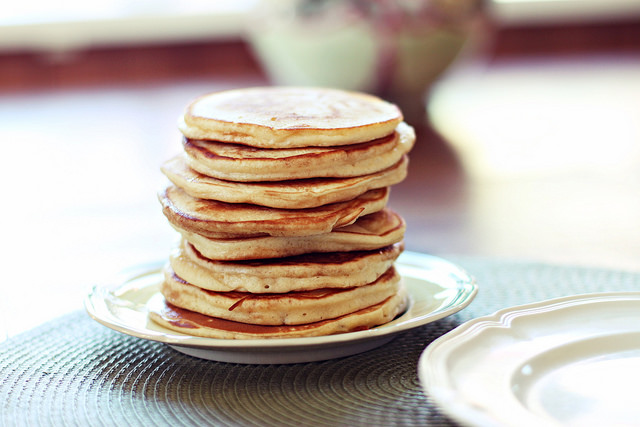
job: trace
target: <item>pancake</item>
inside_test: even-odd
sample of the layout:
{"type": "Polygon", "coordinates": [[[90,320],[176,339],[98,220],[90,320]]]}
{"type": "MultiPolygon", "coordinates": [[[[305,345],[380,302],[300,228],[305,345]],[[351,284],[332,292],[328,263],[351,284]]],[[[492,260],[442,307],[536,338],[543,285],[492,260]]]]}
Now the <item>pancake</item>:
{"type": "Polygon", "coordinates": [[[359,218],[354,224],[336,229],[328,233],[309,236],[297,236],[291,237],[273,236],[221,239],[208,238],[177,227],[173,225],[176,230],[206,258],[217,260],[239,260],[273,258],[284,257],[316,252],[357,251],[379,249],[402,241],[406,226],[403,218],[388,208],[359,218]]]}
{"type": "Polygon", "coordinates": [[[258,293],[283,293],[293,291],[303,291],[324,288],[346,288],[365,285],[374,281],[390,268],[403,249],[403,243],[398,243],[384,247],[378,250],[305,254],[286,258],[277,258],[246,261],[216,261],[205,258],[190,244],[183,239],[170,255],[169,261],[172,268],[179,277],[192,284],[201,288],[219,292],[234,291],[258,293]]]}
{"type": "Polygon", "coordinates": [[[354,199],[313,208],[301,209],[278,209],[246,204],[234,204],[192,197],[179,187],[169,186],[159,193],[159,198],[163,207],[163,212],[171,224],[193,233],[212,238],[226,238],[269,235],[274,236],[303,236],[327,233],[336,228],[351,224],[360,217],[383,209],[387,202],[389,192],[387,188],[372,190],[354,199]]]}
{"type": "Polygon", "coordinates": [[[351,177],[365,175],[377,172],[396,164],[402,156],[410,151],[415,141],[415,133],[412,127],[402,121],[393,133],[382,138],[363,143],[344,146],[277,149],[261,149],[249,146],[211,141],[184,139],[183,144],[187,164],[196,171],[204,175],[224,180],[247,182],[266,181],[274,181],[326,177],[351,177]]]}
{"type": "Polygon", "coordinates": [[[245,203],[276,208],[293,209],[311,208],[352,199],[370,190],[389,186],[399,183],[406,177],[408,166],[408,156],[404,155],[399,162],[389,168],[372,174],[347,178],[321,178],[273,182],[244,183],[222,180],[206,176],[195,171],[188,166],[182,156],[174,157],[162,165],[161,170],[171,182],[193,197],[221,201],[231,203],[245,203]]]}
{"type": "Polygon", "coordinates": [[[397,293],[380,303],[334,319],[300,325],[283,325],[275,326],[255,325],[230,321],[200,314],[174,306],[166,302],[161,294],[157,294],[147,303],[150,309],[149,315],[152,320],[168,329],[188,335],[220,339],[259,339],[292,338],[320,336],[351,332],[369,329],[389,322],[405,310],[408,303],[408,297],[405,288],[401,286],[397,293]]]}
{"type": "Polygon", "coordinates": [[[374,282],[363,286],[348,288],[329,288],[273,294],[256,294],[244,292],[216,292],[202,289],[187,282],[175,274],[168,265],[164,272],[165,277],[162,287],[162,293],[168,302],[176,306],[210,316],[238,322],[263,325],[296,325],[321,321],[342,316],[381,302],[395,294],[399,288],[400,276],[392,266],[374,282]]]}
{"type": "Polygon", "coordinates": [[[409,296],[393,263],[402,251],[406,225],[402,217],[387,207],[390,187],[406,178],[409,153],[416,141],[414,129],[405,123],[398,107],[372,95],[327,88],[259,87],[206,94],[189,104],[177,123],[182,134],[182,153],[162,165],[161,169],[170,182],[157,194],[168,222],[182,237],[168,259],[161,290],[148,301],[149,319],[171,330],[194,336],[224,339],[248,339],[310,337],[364,330],[385,324],[407,308],[409,296]]]}
{"type": "Polygon", "coordinates": [[[230,90],[204,95],[193,101],[186,109],[178,124],[179,129],[186,138],[236,143],[263,148],[284,148],[318,146],[339,146],[369,141],[389,135],[403,119],[400,109],[393,104],[371,95],[328,88],[280,87],[256,87],[252,88],[230,90]]]}

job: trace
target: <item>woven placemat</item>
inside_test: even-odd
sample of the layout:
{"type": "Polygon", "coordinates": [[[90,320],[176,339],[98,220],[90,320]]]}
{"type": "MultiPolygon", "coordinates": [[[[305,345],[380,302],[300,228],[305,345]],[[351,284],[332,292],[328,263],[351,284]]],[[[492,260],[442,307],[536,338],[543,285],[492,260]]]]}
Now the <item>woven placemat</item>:
{"type": "Polygon", "coordinates": [[[321,362],[286,365],[246,365],[207,361],[184,355],[165,345],[120,334],[98,324],[81,311],[64,316],[0,344],[0,426],[61,425],[175,426],[188,425],[255,425],[336,426],[451,425],[420,388],[416,371],[419,355],[430,342],[466,320],[491,313],[501,308],[571,294],[607,291],[640,290],[640,274],[615,271],[485,259],[452,258],[477,278],[480,290],[476,300],[460,313],[401,335],[386,345],[359,355],[321,362]]]}

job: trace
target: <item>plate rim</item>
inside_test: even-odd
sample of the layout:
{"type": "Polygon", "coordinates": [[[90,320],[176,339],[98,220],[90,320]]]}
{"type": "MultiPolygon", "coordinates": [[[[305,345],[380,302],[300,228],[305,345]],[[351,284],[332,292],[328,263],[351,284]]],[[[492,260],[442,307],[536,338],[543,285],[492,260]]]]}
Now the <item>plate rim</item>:
{"type": "MultiPolygon", "coordinates": [[[[483,426],[503,425],[504,418],[494,416],[491,411],[475,402],[467,402],[453,385],[452,378],[443,367],[458,347],[470,343],[484,331],[493,328],[511,329],[511,323],[517,318],[565,310],[583,304],[609,304],[622,301],[633,301],[640,302],[640,291],[606,291],[575,294],[541,300],[500,309],[492,313],[469,320],[431,342],[423,351],[418,361],[418,377],[423,390],[449,418],[464,425],[483,426]]],[[[518,419],[518,425],[540,425],[541,417],[530,411],[523,405],[519,405],[518,414],[528,416],[528,419],[518,419]]],[[[543,422],[550,422],[547,418],[543,422]]]]}
{"type": "MultiPolygon", "coordinates": [[[[125,278],[138,277],[151,273],[167,262],[147,263],[128,269],[106,285],[94,285],[84,297],[84,307],[89,316],[102,325],[122,333],[140,338],[172,345],[215,350],[280,350],[305,348],[310,349],[316,346],[323,346],[334,344],[354,343],[385,338],[435,321],[451,315],[465,308],[474,300],[478,290],[476,278],[456,264],[439,257],[418,252],[404,251],[395,263],[403,277],[411,272],[428,272],[425,268],[432,264],[446,266],[457,278],[457,287],[437,285],[445,289],[456,289],[454,301],[444,306],[440,306],[434,311],[422,314],[422,316],[409,318],[389,326],[385,325],[367,330],[325,336],[292,338],[246,339],[220,339],[190,336],[171,331],[166,333],[151,331],[145,327],[145,331],[133,330],[121,321],[115,322],[100,315],[95,304],[102,301],[100,293],[116,291],[125,285],[125,278]]],[[[394,321],[402,320],[407,313],[394,321]]],[[[410,306],[408,312],[414,307],[410,306]]]]}

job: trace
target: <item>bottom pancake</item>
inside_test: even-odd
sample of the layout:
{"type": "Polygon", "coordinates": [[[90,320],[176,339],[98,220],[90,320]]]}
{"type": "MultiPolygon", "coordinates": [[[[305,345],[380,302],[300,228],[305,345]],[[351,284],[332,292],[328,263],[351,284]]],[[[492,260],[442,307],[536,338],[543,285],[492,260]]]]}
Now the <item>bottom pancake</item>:
{"type": "Polygon", "coordinates": [[[171,330],[194,336],[219,339],[258,339],[291,338],[321,336],[365,330],[388,323],[405,310],[408,302],[408,296],[405,288],[401,287],[397,293],[380,303],[337,318],[299,325],[284,325],[274,326],[256,325],[231,321],[208,316],[180,308],[167,303],[161,295],[157,294],[149,303],[149,317],[158,324],[171,330]]]}

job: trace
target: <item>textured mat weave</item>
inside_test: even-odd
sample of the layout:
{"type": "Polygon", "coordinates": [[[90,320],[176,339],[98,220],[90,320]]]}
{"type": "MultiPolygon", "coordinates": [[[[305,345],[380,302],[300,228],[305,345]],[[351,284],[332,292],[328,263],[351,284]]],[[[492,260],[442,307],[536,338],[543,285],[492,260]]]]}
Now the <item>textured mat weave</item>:
{"type": "Polygon", "coordinates": [[[0,344],[0,426],[66,425],[170,426],[193,425],[250,425],[337,426],[450,425],[420,388],[416,371],[418,358],[425,347],[433,340],[462,322],[506,307],[570,294],[607,291],[640,290],[640,274],[604,270],[461,258],[453,259],[477,278],[480,290],[476,300],[459,314],[401,335],[388,344],[363,354],[322,362],[288,365],[245,365],[206,361],[186,356],[164,345],[120,334],[98,324],[81,311],[70,314],[0,344]]]}

